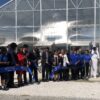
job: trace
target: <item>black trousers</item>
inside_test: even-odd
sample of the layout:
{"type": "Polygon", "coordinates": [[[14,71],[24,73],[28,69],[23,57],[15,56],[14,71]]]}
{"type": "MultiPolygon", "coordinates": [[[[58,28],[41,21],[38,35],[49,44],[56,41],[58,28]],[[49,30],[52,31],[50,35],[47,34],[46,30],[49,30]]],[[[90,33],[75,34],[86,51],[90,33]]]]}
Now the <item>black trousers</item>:
{"type": "Polygon", "coordinates": [[[25,70],[23,74],[24,84],[27,84],[27,75],[25,70]]]}
{"type": "Polygon", "coordinates": [[[85,62],[85,67],[86,77],[90,76],[89,75],[89,73],[90,67],[89,62],[87,62],[86,64],[85,62]]]}
{"type": "Polygon", "coordinates": [[[46,63],[42,65],[42,80],[46,80],[44,79],[49,80],[50,79],[49,76],[52,70],[52,66],[53,65],[49,64],[46,63]]]}
{"type": "Polygon", "coordinates": [[[63,80],[65,80],[65,81],[69,79],[69,68],[67,67],[63,69],[63,80]]]}
{"type": "Polygon", "coordinates": [[[9,87],[13,87],[14,85],[14,72],[9,72],[8,75],[9,73],[9,77],[7,85],[9,87]]]}
{"type": "Polygon", "coordinates": [[[79,78],[83,79],[85,75],[85,67],[79,66],[78,71],[78,78],[79,78]]]}
{"type": "Polygon", "coordinates": [[[78,69],[78,78],[79,78],[83,79],[85,75],[85,67],[84,63],[80,63],[77,65],[78,69]]]}
{"type": "Polygon", "coordinates": [[[71,78],[75,80],[78,78],[78,66],[76,65],[71,65],[71,78]]]}
{"type": "Polygon", "coordinates": [[[30,68],[33,73],[34,70],[34,76],[33,76],[29,74],[29,82],[32,82],[33,77],[35,80],[35,82],[38,82],[38,72],[37,67],[30,66],[29,68],[30,68]]]}

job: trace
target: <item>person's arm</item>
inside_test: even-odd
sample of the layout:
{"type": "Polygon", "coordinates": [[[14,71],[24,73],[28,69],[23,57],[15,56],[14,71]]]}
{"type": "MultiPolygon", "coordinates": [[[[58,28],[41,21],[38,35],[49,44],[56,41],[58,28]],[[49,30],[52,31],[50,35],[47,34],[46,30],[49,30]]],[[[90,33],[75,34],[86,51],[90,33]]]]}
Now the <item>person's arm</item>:
{"type": "Polygon", "coordinates": [[[1,65],[9,65],[10,62],[0,62],[1,65]]]}
{"type": "Polygon", "coordinates": [[[21,56],[19,53],[17,56],[19,61],[21,61],[25,59],[27,58],[25,56],[21,56]]]}
{"type": "Polygon", "coordinates": [[[65,59],[66,57],[66,63],[69,64],[69,61],[67,55],[66,55],[65,59]]]}

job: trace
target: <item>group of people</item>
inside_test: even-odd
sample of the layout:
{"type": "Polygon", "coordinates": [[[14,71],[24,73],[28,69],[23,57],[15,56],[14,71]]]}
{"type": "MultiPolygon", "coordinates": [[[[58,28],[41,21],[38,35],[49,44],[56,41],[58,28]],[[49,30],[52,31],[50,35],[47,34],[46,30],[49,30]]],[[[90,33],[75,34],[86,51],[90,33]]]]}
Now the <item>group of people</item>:
{"type": "Polygon", "coordinates": [[[42,79],[45,80],[51,80],[51,77],[54,81],[61,80],[65,80],[65,81],[70,79],[72,80],[83,79],[87,79],[91,77],[92,77],[96,78],[98,75],[98,69],[99,59],[99,55],[95,47],[90,51],[91,50],[83,50],[79,49],[75,50],[70,50],[72,51],[68,52],[67,51],[63,49],[61,50],[57,50],[53,52],[49,52],[49,49],[44,49],[43,53],[42,54],[42,79]]]}
{"type": "MultiPolygon", "coordinates": [[[[36,48],[32,48],[30,49],[28,45],[24,44],[24,45],[19,47],[15,44],[17,43],[12,43],[7,47],[2,47],[0,51],[0,68],[18,66],[18,67],[23,66],[30,69],[33,74],[32,76],[29,72],[29,77],[27,77],[27,72],[25,71],[19,70],[21,71],[16,71],[18,83],[18,87],[31,83],[33,83],[33,79],[36,83],[38,83],[39,85],[40,81],[38,77],[38,73],[39,65],[42,69],[42,81],[50,81],[48,80],[57,81],[62,81],[82,79],[89,78],[90,76],[96,78],[97,76],[97,71],[99,59],[99,57],[97,53],[96,48],[93,48],[93,52],[91,52],[88,50],[83,50],[79,49],[75,50],[71,50],[70,52],[66,52],[68,51],[63,49],[62,50],[58,50],[50,51],[49,48],[44,48],[40,49],[36,48]]],[[[1,79],[1,86],[3,90],[8,90],[6,89],[15,87],[14,80],[14,71],[10,72],[6,72],[0,73],[1,79]]]]}
{"type": "MultiPolygon", "coordinates": [[[[37,65],[38,65],[37,63],[39,62],[37,62],[39,58],[39,54],[40,56],[38,49],[36,49],[38,50],[34,49],[31,51],[29,51],[29,46],[27,45],[26,44],[21,47],[18,47],[16,43],[12,43],[7,47],[1,47],[0,52],[0,67],[1,69],[4,68],[10,68],[8,69],[12,68],[16,66],[16,67],[20,67],[22,66],[26,68],[27,68],[28,66],[32,73],[34,69],[34,74],[35,82],[39,83],[37,82],[40,82],[38,80],[38,76],[37,67],[38,69],[37,65]]],[[[1,88],[4,90],[6,90],[10,88],[16,88],[16,85],[14,83],[14,71],[9,71],[7,72],[0,72],[1,80],[1,88]]],[[[18,87],[28,84],[29,83],[27,82],[32,83],[33,77],[29,72],[29,78],[27,78],[27,71],[25,70],[19,70],[17,71],[16,71],[18,83],[18,84],[17,88],[18,87]]],[[[0,70],[1,71],[3,70],[0,70]]]]}

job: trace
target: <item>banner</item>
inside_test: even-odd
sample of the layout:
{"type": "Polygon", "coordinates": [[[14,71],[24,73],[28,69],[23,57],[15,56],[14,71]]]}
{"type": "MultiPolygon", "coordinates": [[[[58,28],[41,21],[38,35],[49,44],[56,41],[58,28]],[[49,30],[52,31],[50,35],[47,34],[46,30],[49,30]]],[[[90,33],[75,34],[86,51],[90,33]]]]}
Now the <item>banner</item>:
{"type": "Polygon", "coordinates": [[[17,71],[26,71],[30,74],[33,75],[33,74],[30,68],[29,67],[19,66],[10,66],[8,67],[1,67],[0,69],[0,73],[12,72],[17,71]]]}
{"type": "Polygon", "coordinates": [[[55,73],[68,68],[69,67],[64,67],[60,65],[59,65],[57,66],[56,66],[53,68],[51,73],[49,77],[52,79],[54,78],[54,75],[55,73]]]}

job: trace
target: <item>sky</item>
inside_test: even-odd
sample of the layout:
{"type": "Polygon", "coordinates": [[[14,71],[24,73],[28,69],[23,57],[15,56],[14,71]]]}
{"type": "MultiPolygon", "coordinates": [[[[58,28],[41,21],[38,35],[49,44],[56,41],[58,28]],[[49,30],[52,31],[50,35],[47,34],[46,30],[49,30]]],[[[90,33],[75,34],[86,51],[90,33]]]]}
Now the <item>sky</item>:
{"type": "Polygon", "coordinates": [[[0,6],[1,6],[11,0],[0,0],[0,6]]]}

